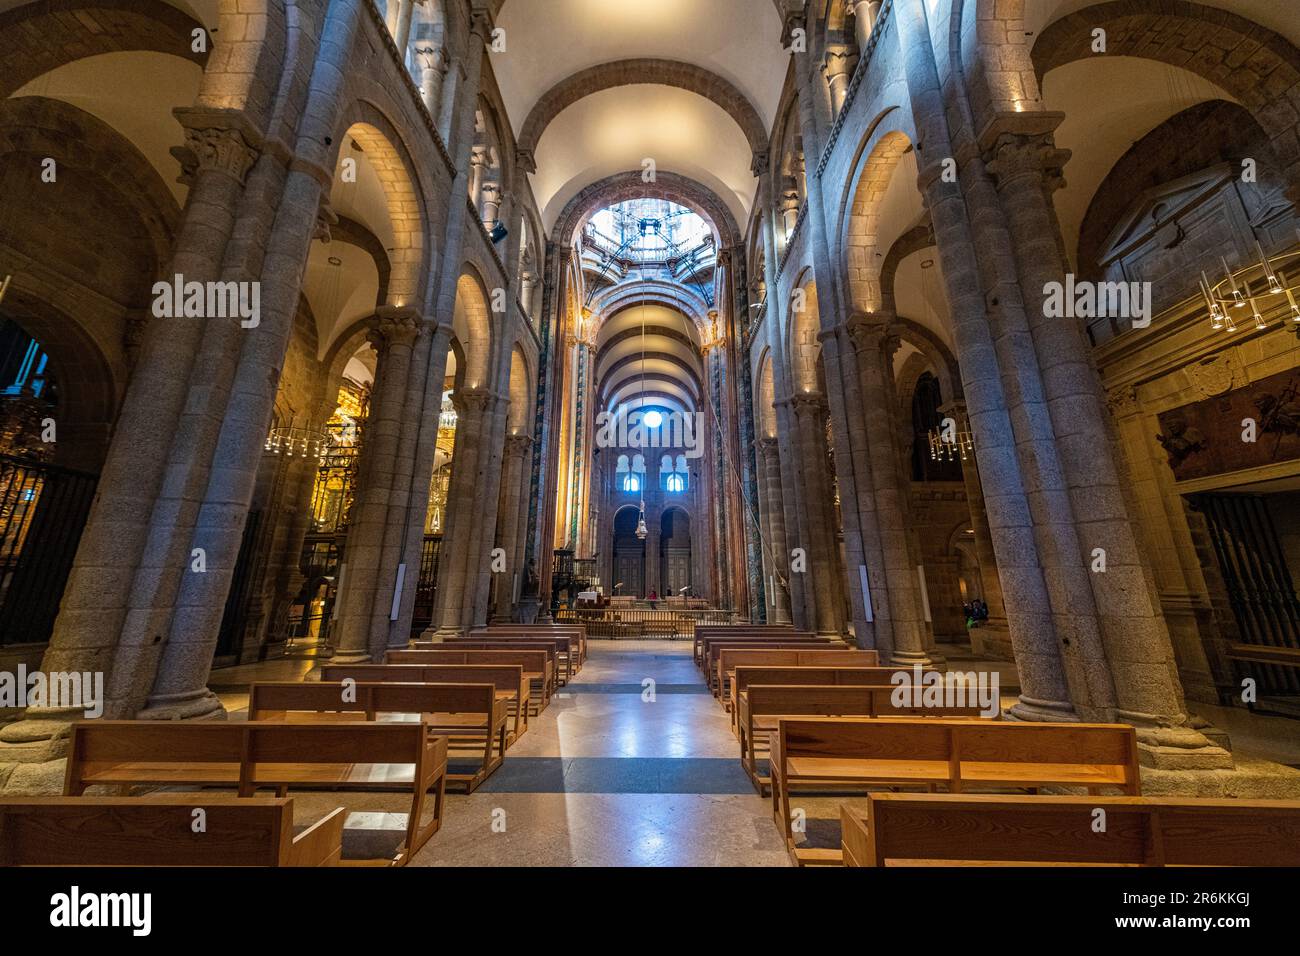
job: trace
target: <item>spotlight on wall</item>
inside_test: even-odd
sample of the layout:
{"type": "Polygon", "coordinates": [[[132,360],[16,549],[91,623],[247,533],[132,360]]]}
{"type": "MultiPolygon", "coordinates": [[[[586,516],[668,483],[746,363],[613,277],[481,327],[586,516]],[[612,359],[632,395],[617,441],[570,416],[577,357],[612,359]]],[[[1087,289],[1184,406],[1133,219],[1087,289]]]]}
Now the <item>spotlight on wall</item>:
{"type": "Polygon", "coordinates": [[[494,226],[490,234],[490,239],[494,244],[500,242],[508,235],[508,231],[502,222],[498,221],[494,226]]]}

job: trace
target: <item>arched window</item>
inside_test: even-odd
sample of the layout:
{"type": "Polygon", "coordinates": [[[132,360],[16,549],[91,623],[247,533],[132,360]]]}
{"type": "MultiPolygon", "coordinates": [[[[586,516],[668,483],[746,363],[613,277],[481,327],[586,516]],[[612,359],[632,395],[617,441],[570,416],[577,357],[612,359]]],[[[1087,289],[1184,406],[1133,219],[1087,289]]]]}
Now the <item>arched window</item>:
{"type": "Polygon", "coordinates": [[[634,473],[629,473],[623,478],[622,487],[625,492],[634,493],[640,491],[641,486],[638,474],[634,473]]]}
{"type": "Polygon", "coordinates": [[[675,473],[668,476],[666,484],[666,490],[670,492],[684,492],[686,489],[686,479],[685,475],[675,473]]]}

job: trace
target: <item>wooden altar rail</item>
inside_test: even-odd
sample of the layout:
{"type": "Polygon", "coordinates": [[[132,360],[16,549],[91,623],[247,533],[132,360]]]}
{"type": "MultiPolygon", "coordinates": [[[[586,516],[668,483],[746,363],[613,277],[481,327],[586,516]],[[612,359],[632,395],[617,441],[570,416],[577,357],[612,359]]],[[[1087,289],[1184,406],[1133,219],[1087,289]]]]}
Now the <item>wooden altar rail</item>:
{"type": "Polygon", "coordinates": [[[555,614],[556,624],[581,624],[586,627],[588,636],[594,638],[656,638],[679,639],[693,638],[696,625],[732,624],[736,616],[734,611],[717,609],[611,608],[597,609],[559,609],[555,614]]]}

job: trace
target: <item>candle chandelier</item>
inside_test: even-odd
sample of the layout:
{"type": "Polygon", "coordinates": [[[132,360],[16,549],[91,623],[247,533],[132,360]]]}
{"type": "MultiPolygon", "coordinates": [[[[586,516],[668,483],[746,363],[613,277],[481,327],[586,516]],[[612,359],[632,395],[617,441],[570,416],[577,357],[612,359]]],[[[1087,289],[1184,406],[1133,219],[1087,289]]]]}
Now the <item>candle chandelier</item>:
{"type": "Polygon", "coordinates": [[[973,439],[968,422],[964,417],[959,420],[952,420],[954,424],[947,426],[941,424],[929,430],[928,437],[931,459],[937,462],[965,461],[973,449],[973,439]]]}
{"type": "Polygon", "coordinates": [[[331,440],[324,429],[315,429],[291,424],[274,428],[269,432],[264,448],[264,452],[285,457],[309,457],[322,458],[331,440]]]}
{"type": "Polygon", "coordinates": [[[1236,332],[1238,321],[1253,323],[1255,329],[1261,331],[1267,328],[1265,313],[1284,305],[1288,310],[1290,322],[1300,324],[1300,267],[1300,249],[1272,257],[1265,255],[1260,244],[1255,242],[1259,260],[1235,271],[1230,270],[1224,258],[1220,257],[1225,277],[1212,285],[1203,270],[1199,279],[1201,292],[1208,308],[1213,331],[1236,332]]]}

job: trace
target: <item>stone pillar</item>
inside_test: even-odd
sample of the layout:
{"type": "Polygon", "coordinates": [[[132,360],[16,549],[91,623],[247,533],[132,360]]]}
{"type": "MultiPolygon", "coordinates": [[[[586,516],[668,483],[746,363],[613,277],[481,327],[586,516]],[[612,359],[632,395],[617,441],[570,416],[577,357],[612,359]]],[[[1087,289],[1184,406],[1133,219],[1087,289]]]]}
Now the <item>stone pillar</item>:
{"type": "Polygon", "coordinates": [[[786,583],[789,579],[788,552],[785,531],[784,507],[782,502],[781,471],[778,443],[775,438],[764,438],[759,441],[760,462],[764,477],[764,497],[768,528],[772,567],[768,585],[773,596],[771,607],[774,623],[789,623],[791,619],[788,593],[786,583]]]}
{"type": "Polygon", "coordinates": [[[1024,350],[1013,336],[1004,334],[995,340],[991,326],[1004,320],[1009,311],[1006,290],[980,270],[984,260],[977,256],[977,238],[988,241],[977,227],[988,219],[970,219],[962,183],[945,182],[941,160],[953,154],[925,11],[922,0],[907,0],[894,5],[894,17],[905,62],[907,83],[920,138],[927,146],[917,182],[930,212],[951,309],[955,349],[960,366],[999,569],[1009,603],[1008,616],[1022,695],[1012,714],[1031,720],[1076,720],[1057,630],[1059,620],[1054,615],[1035,517],[1045,500],[1039,487],[1030,495],[1018,448],[1022,425],[1034,420],[1035,414],[1026,408],[1013,418],[1008,398],[1020,401],[1021,380],[1011,375],[1004,381],[1000,360],[1009,351],[1024,350]]]}
{"type": "Polygon", "coordinates": [[[519,515],[523,492],[524,466],[533,441],[527,434],[516,434],[506,437],[502,509],[498,519],[500,545],[507,555],[506,570],[498,582],[493,621],[507,622],[512,621],[516,575],[522,584],[524,570],[519,563],[518,551],[519,515]]]}
{"type": "Polygon", "coordinates": [[[358,484],[343,559],[344,573],[339,585],[338,622],[334,634],[334,663],[354,663],[371,659],[374,652],[372,645],[373,617],[387,618],[389,608],[376,606],[377,596],[386,592],[388,582],[378,580],[383,544],[389,518],[390,497],[393,492],[393,462],[396,456],[413,346],[419,331],[419,321],[413,310],[388,308],[379,311],[367,339],[378,354],[376,379],[359,467],[358,484]]]}
{"type": "Polygon", "coordinates": [[[448,69],[448,61],[445,50],[440,47],[427,46],[417,50],[417,56],[422,69],[420,83],[422,100],[434,123],[435,127],[439,126],[444,78],[448,69]]]}
{"type": "Polygon", "coordinates": [[[881,0],[846,0],[847,12],[852,13],[855,21],[855,35],[859,51],[865,51],[881,7],[881,0]]]}
{"type": "Polygon", "coordinates": [[[476,211],[481,208],[484,186],[484,179],[488,165],[487,148],[482,146],[476,146],[471,151],[469,189],[468,194],[470,203],[476,211]]]}
{"type": "Polygon", "coordinates": [[[781,198],[780,213],[787,243],[794,232],[798,219],[800,207],[799,192],[793,176],[787,176],[783,181],[783,187],[781,198]]]}
{"type": "Polygon", "coordinates": [[[927,630],[924,620],[915,561],[908,542],[910,489],[900,485],[896,441],[891,422],[898,408],[886,379],[892,379],[892,369],[887,366],[885,352],[890,334],[886,322],[859,315],[850,320],[849,327],[856,348],[862,403],[875,504],[877,531],[889,595],[891,645],[890,652],[893,663],[906,665],[931,663],[925,651],[927,630]]]}
{"type": "Polygon", "coordinates": [[[1176,678],[1169,635],[1148,572],[1143,563],[1113,456],[1104,396],[1084,338],[1082,324],[1074,319],[1048,318],[1042,305],[1046,284],[1066,282],[1058,239],[1059,230],[1045,185],[1063,184],[1061,169],[1070,154],[1054,147],[1051,132],[1063,117],[1059,113],[999,117],[984,135],[986,156],[1007,221],[1044,394],[1081,552],[1075,558],[1088,567],[1099,552],[1105,554],[1106,572],[1089,574],[1119,718],[1142,726],[1177,727],[1186,722],[1181,689],[1176,678]]]}
{"type": "Polygon", "coordinates": [[[465,630],[463,612],[472,607],[474,581],[470,571],[471,552],[476,523],[482,520],[482,491],[479,481],[481,458],[487,455],[487,432],[490,427],[489,407],[492,396],[486,389],[463,388],[452,394],[458,417],[451,480],[448,494],[447,519],[444,532],[433,623],[424,636],[430,638],[461,633],[465,630]]]}
{"type": "Polygon", "coordinates": [[[490,182],[484,184],[481,191],[481,217],[484,229],[490,234],[497,225],[501,204],[504,199],[502,189],[498,184],[490,182]]]}
{"type": "MultiPolygon", "coordinates": [[[[648,596],[653,591],[662,599],[661,584],[661,548],[662,508],[658,506],[658,494],[653,494],[646,505],[647,536],[645,540],[645,571],[644,596],[648,596]]],[[[648,461],[645,482],[651,481],[650,463],[648,461]]]]}
{"type": "Polygon", "coordinates": [[[856,59],[846,47],[832,47],[827,49],[823,66],[823,71],[829,93],[832,117],[838,116],[847,97],[848,89],[856,64],[856,59]]]}
{"type": "MultiPolygon", "coordinates": [[[[472,557],[470,565],[470,579],[474,585],[466,591],[473,598],[464,618],[466,626],[485,626],[491,611],[490,600],[492,574],[490,556],[495,545],[505,442],[506,423],[509,407],[508,396],[492,395],[488,430],[485,434],[486,450],[480,453],[478,484],[482,513],[476,524],[476,535],[471,539],[472,557]]],[[[506,381],[508,377],[508,365],[499,380],[506,381]]]]}
{"type": "Polygon", "coordinates": [[[531,324],[532,318],[532,308],[536,277],[531,271],[524,271],[521,276],[520,299],[520,305],[525,316],[531,324]]]}
{"type": "Polygon", "coordinates": [[[791,401],[797,421],[799,454],[801,459],[805,505],[809,531],[808,551],[811,598],[815,605],[815,629],[822,634],[841,634],[842,609],[836,607],[834,581],[838,564],[833,530],[829,525],[828,517],[832,493],[826,472],[827,453],[825,438],[827,407],[824,399],[820,395],[804,393],[794,396],[791,401]]]}
{"type": "Polygon", "coordinates": [[[415,0],[395,0],[398,8],[396,25],[393,34],[395,43],[404,66],[408,47],[414,4],[415,0]]]}
{"type": "MultiPolygon", "coordinates": [[[[988,619],[981,627],[971,632],[972,645],[977,654],[1011,658],[1007,619],[982,485],[975,456],[971,454],[962,463],[962,472],[977,558],[980,564],[982,599],[988,607],[988,619]]],[[[953,418],[960,426],[964,421],[969,429],[964,401],[952,401],[939,410],[944,415],[953,418]]]]}

